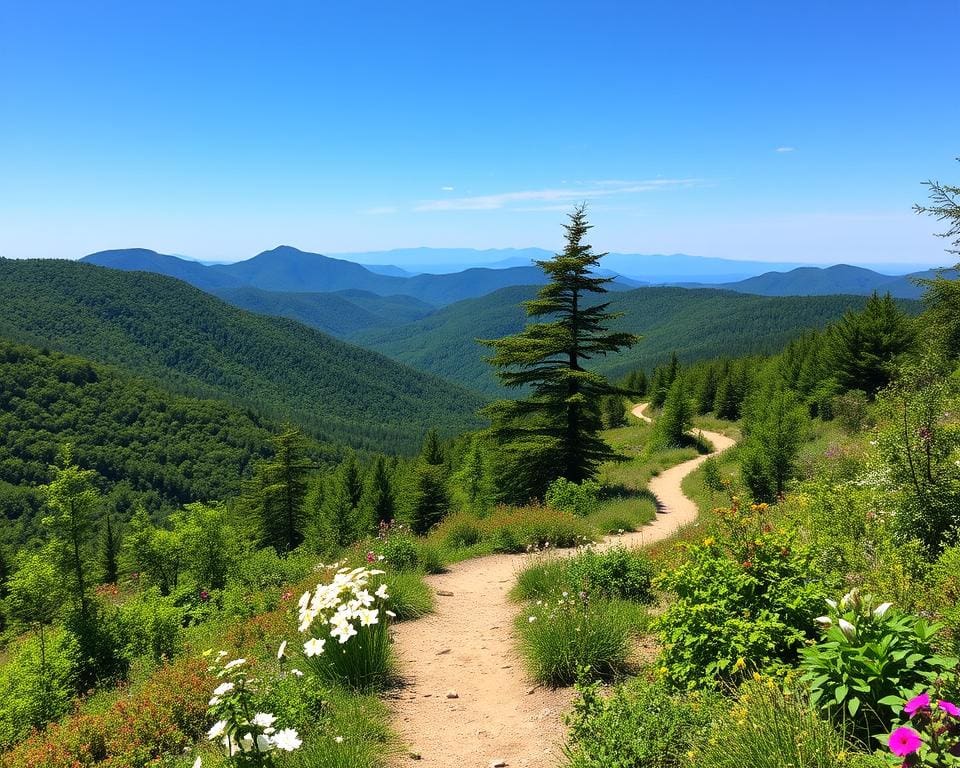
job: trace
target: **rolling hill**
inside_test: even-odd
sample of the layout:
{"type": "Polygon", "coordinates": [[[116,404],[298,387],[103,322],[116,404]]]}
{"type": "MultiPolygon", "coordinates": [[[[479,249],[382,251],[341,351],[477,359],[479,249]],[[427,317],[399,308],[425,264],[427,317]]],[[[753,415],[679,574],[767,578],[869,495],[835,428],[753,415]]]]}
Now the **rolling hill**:
{"type": "MultiPolygon", "coordinates": [[[[718,290],[653,287],[606,294],[612,311],[625,313],[615,326],[642,334],[643,340],[631,350],[598,361],[597,369],[616,377],[640,367],[648,369],[668,359],[674,350],[685,361],[721,356],[775,351],[805,330],[823,326],[841,316],[846,310],[864,305],[866,298],[851,296],[799,297],[763,297],[718,290]]],[[[522,286],[503,289],[487,296],[450,305],[425,318],[398,328],[364,331],[352,336],[350,340],[414,366],[495,396],[504,393],[483,358],[488,350],[474,340],[478,338],[497,338],[519,331],[527,320],[520,302],[534,296],[537,287],[522,286]]]]}
{"type": "Polygon", "coordinates": [[[476,394],[363,349],[343,343],[294,321],[253,314],[233,307],[176,279],[147,273],[131,273],[67,260],[0,260],[0,335],[22,343],[82,355],[98,362],[116,365],[185,395],[220,399],[255,410],[271,418],[299,423],[320,440],[371,449],[413,451],[428,428],[435,426],[447,434],[479,425],[475,413],[482,401],[476,394]]]}
{"type": "MultiPolygon", "coordinates": [[[[889,293],[895,298],[918,299],[923,295],[923,288],[914,282],[914,278],[928,278],[934,276],[936,270],[927,270],[899,276],[886,275],[866,268],[847,265],[836,265],[825,268],[803,267],[784,272],[769,272],[740,281],[711,286],[739,292],[768,296],[811,296],[840,294],[869,295],[875,292],[882,294],[889,293]]],[[[705,287],[700,285],[684,283],[684,287],[705,287]]]]}

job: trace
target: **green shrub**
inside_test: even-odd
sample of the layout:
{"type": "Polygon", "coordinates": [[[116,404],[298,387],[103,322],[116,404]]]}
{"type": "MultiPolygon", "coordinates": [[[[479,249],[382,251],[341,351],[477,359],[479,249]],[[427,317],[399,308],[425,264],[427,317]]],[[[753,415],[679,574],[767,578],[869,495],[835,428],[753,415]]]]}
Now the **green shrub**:
{"type": "Polygon", "coordinates": [[[809,685],[812,703],[865,744],[871,744],[871,737],[887,732],[900,714],[904,702],[933,684],[937,678],[956,667],[958,659],[938,656],[932,651],[932,642],[938,627],[919,617],[901,614],[888,603],[877,605],[871,596],[862,596],[854,589],[838,602],[828,601],[829,613],[817,621],[826,629],[820,642],[802,651],[803,680],[809,685]]]}
{"type": "Polygon", "coordinates": [[[412,535],[403,533],[391,533],[378,546],[379,554],[383,557],[382,564],[397,571],[415,570],[419,565],[419,551],[416,539],[412,535]]]}
{"type": "Polygon", "coordinates": [[[573,557],[565,558],[545,558],[525,568],[519,575],[511,594],[517,599],[538,600],[556,599],[563,592],[598,598],[622,599],[642,603],[652,602],[652,590],[653,568],[647,556],[641,552],[620,547],[600,552],[588,547],[573,557]]]}
{"type": "Polygon", "coordinates": [[[162,597],[158,589],[153,588],[140,593],[120,608],[120,618],[123,625],[131,653],[136,656],[147,655],[158,662],[164,659],[171,659],[180,651],[182,644],[181,629],[185,612],[175,604],[171,597],[162,597]]]}
{"type": "Polygon", "coordinates": [[[927,591],[929,606],[934,609],[943,624],[950,653],[956,655],[960,654],[960,545],[954,545],[943,550],[930,572],[927,591]]]}
{"type": "Polygon", "coordinates": [[[117,609],[97,599],[89,598],[86,603],[85,613],[79,606],[71,607],[63,624],[71,640],[65,647],[71,660],[73,684],[76,691],[84,692],[100,685],[108,685],[126,678],[129,666],[126,631],[117,609]]]}
{"type": "Polygon", "coordinates": [[[71,686],[71,658],[64,648],[65,637],[62,630],[46,630],[42,665],[39,637],[27,638],[9,654],[9,658],[0,670],[0,749],[8,748],[26,736],[33,727],[41,727],[70,710],[73,693],[71,686]]]}
{"type": "Polygon", "coordinates": [[[609,679],[629,671],[630,639],[643,625],[636,606],[619,601],[591,600],[569,595],[548,603],[540,602],[517,618],[520,647],[532,675],[537,681],[556,686],[573,684],[585,668],[590,678],[609,679]]]}
{"type": "Polygon", "coordinates": [[[653,601],[652,586],[654,571],[651,561],[643,552],[622,547],[615,547],[602,552],[588,548],[570,560],[568,566],[570,582],[577,592],[585,592],[591,596],[628,600],[641,603],[649,603],[653,601]]]}
{"type": "Polygon", "coordinates": [[[553,481],[548,488],[545,495],[545,502],[549,507],[572,514],[578,517],[584,517],[595,511],[598,505],[600,488],[599,483],[592,481],[584,481],[578,484],[561,477],[553,481]]]}
{"type": "Polygon", "coordinates": [[[719,706],[719,698],[692,693],[685,699],[669,693],[663,684],[644,677],[638,677],[616,687],[609,697],[601,696],[599,683],[577,685],[578,696],[567,719],[570,730],[568,743],[564,751],[570,768],[680,768],[687,752],[704,737],[719,706]]]}
{"type": "Polygon", "coordinates": [[[735,509],[725,512],[726,532],[688,546],[683,564],[662,574],[656,584],[677,596],[656,623],[662,648],[661,658],[672,684],[689,689],[735,679],[749,666],[759,670],[794,663],[805,640],[813,635],[813,622],[827,594],[812,567],[810,551],[796,543],[796,534],[774,531],[765,520],[765,505],[755,505],[745,512],[735,509]]]}
{"type": "Polygon", "coordinates": [[[448,517],[436,528],[436,536],[448,547],[452,549],[466,549],[474,546],[481,541],[483,534],[479,518],[467,512],[457,512],[448,517]]]}
{"type": "Polygon", "coordinates": [[[803,696],[786,694],[769,679],[764,681],[752,681],[743,686],[730,710],[715,720],[713,728],[686,756],[685,765],[691,768],[848,768],[852,765],[850,751],[843,738],[830,723],[820,718],[809,706],[803,696]]]}

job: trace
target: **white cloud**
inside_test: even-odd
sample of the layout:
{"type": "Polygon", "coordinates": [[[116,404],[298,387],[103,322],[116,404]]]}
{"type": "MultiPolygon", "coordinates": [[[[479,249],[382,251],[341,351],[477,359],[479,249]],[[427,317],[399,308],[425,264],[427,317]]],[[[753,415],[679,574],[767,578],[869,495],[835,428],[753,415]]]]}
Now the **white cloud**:
{"type": "Polygon", "coordinates": [[[440,188],[443,191],[453,191],[455,187],[451,186],[444,186],[440,188]]]}
{"type": "Polygon", "coordinates": [[[682,188],[696,186],[703,182],[698,179],[654,179],[638,181],[610,180],[597,181],[571,188],[553,188],[521,191],[424,201],[415,207],[415,211],[447,211],[494,210],[513,207],[516,203],[550,203],[554,204],[579,202],[596,198],[639,193],[672,188],[682,188]]]}
{"type": "Polygon", "coordinates": [[[785,153],[794,152],[797,148],[790,146],[779,146],[774,150],[778,153],[785,153]]]}

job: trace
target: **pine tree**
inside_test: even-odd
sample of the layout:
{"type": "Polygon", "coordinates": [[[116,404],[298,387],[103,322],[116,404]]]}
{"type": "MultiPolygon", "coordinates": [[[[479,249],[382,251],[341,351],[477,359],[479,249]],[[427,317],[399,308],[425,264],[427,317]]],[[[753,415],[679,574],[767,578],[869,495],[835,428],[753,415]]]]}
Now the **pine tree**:
{"type": "Polygon", "coordinates": [[[481,437],[476,435],[471,440],[469,448],[464,457],[462,465],[455,477],[464,497],[467,508],[473,512],[482,515],[489,509],[493,495],[487,456],[481,437]]]}
{"type": "Polygon", "coordinates": [[[364,518],[368,518],[374,526],[391,523],[396,515],[396,501],[385,459],[382,455],[378,455],[375,459],[366,484],[360,506],[364,509],[364,518]]]}
{"type": "Polygon", "coordinates": [[[660,415],[656,421],[654,434],[656,442],[663,447],[678,447],[684,444],[686,431],[692,426],[693,408],[686,389],[685,381],[682,376],[677,376],[672,383],[660,415]]]}
{"type": "Polygon", "coordinates": [[[578,483],[594,476],[600,463],[613,457],[615,452],[601,439],[600,398],[608,394],[627,394],[609,384],[604,377],[583,367],[590,359],[618,351],[637,342],[635,334],[609,331],[608,324],[618,316],[608,311],[608,303],[590,303],[590,294],[604,294],[611,279],[591,275],[603,254],[596,254],[583,240],[589,229],[584,206],[577,207],[568,219],[565,250],[549,260],[536,262],[550,278],[533,300],[524,303],[529,317],[551,319],[530,323],[519,334],[484,342],[495,351],[489,360],[498,370],[498,376],[506,387],[527,387],[530,394],[523,400],[501,400],[484,409],[493,422],[492,433],[500,447],[502,466],[500,487],[506,499],[517,501],[543,496],[550,482],[561,476],[578,483]]]}
{"type": "Polygon", "coordinates": [[[280,553],[287,553],[303,542],[306,524],[305,503],[308,475],[315,467],[307,457],[307,442],[302,432],[296,427],[286,427],[283,432],[271,439],[275,453],[272,459],[261,463],[257,468],[252,486],[252,504],[259,522],[261,542],[267,546],[272,546],[280,553]]]}
{"type": "Polygon", "coordinates": [[[450,507],[450,500],[446,485],[445,474],[442,467],[421,460],[418,464],[415,474],[415,483],[414,502],[411,521],[411,527],[414,533],[421,535],[425,534],[448,514],[450,507]]]}
{"type": "Polygon", "coordinates": [[[438,434],[435,429],[431,429],[426,435],[420,456],[422,460],[431,465],[439,466],[445,464],[445,453],[438,434]]]}
{"type": "Polygon", "coordinates": [[[611,429],[625,425],[627,421],[626,416],[623,399],[621,395],[607,395],[602,398],[601,403],[601,417],[604,428],[611,429]]]}
{"type": "Polygon", "coordinates": [[[826,340],[826,357],[830,371],[844,390],[859,389],[873,396],[889,382],[896,358],[911,348],[914,341],[914,333],[911,320],[897,305],[888,293],[882,298],[874,293],[860,312],[849,312],[829,329],[826,340]]]}

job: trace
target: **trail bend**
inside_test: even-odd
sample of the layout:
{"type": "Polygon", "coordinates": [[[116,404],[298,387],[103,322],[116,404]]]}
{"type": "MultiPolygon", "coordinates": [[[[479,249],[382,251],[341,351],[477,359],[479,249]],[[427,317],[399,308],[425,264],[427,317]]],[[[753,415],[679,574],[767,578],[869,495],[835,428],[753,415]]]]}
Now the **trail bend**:
{"type": "MultiPolygon", "coordinates": [[[[554,768],[560,763],[565,732],[563,717],[573,699],[572,689],[553,689],[535,685],[526,675],[514,644],[513,623],[518,607],[507,598],[518,572],[531,555],[492,555],[454,564],[447,573],[426,577],[427,584],[437,593],[437,612],[422,619],[397,625],[394,629],[395,648],[405,685],[393,693],[390,702],[393,728],[407,747],[393,760],[397,768],[416,765],[433,768],[485,768],[500,761],[511,768],[554,768]]],[[[699,456],[660,473],[648,486],[657,499],[657,517],[636,533],[604,538],[598,546],[645,546],[666,538],[696,518],[697,506],[682,493],[681,481],[711,455],[731,447],[735,441],[719,433],[703,430],[700,434],[716,448],[713,454],[699,456]]],[[[647,404],[638,404],[631,413],[639,419],[651,421],[645,412],[647,404]]]]}

